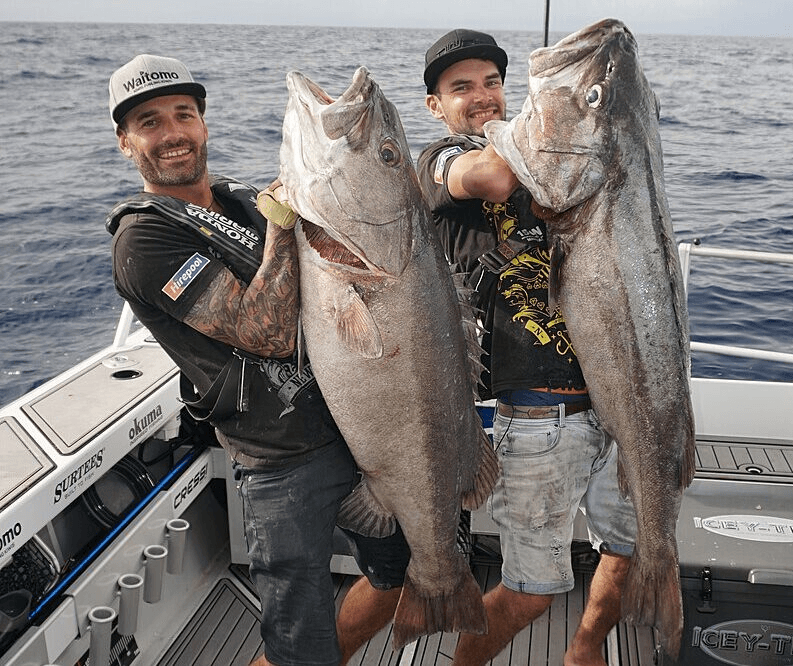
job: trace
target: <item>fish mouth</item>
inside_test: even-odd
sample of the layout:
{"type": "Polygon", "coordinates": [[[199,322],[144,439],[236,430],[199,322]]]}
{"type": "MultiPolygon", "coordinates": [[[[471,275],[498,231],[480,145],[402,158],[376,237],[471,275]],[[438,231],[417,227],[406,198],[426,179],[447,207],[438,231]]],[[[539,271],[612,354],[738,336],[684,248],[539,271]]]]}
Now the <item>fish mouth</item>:
{"type": "Polygon", "coordinates": [[[542,207],[560,213],[588,199],[613,176],[611,153],[615,139],[611,127],[620,121],[623,112],[619,102],[626,85],[633,86],[638,50],[634,36],[620,20],[606,19],[569,35],[555,45],[533,51],[529,59],[529,90],[521,112],[508,123],[491,121],[484,126],[485,133],[498,153],[509,163],[518,178],[542,207]]]}
{"type": "Polygon", "coordinates": [[[349,86],[336,101],[318,85],[299,72],[290,72],[287,76],[289,99],[284,124],[284,139],[281,150],[281,179],[286,188],[290,203],[302,218],[324,229],[328,237],[348,250],[357,260],[341,262],[349,266],[365,266],[368,271],[379,275],[398,276],[404,271],[411,257],[414,207],[407,188],[400,189],[399,181],[386,189],[386,196],[378,197],[377,190],[367,179],[371,175],[355,163],[366,159],[385,142],[390,142],[393,154],[403,160],[401,148],[407,140],[389,136],[389,114],[398,119],[396,111],[383,96],[366,68],[360,67],[356,71],[349,86]]]}
{"type": "Polygon", "coordinates": [[[638,48],[634,36],[621,20],[608,18],[598,22],[569,35],[554,45],[537,49],[530,54],[529,63],[530,77],[551,77],[563,70],[578,63],[589,59],[592,54],[608,46],[616,41],[624,49],[635,54],[638,48]]]}
{"type": "Polygon", "coordinates": [[[578,149],[570,144],[554,147],[552,143],[532,140],[536,131],[531,125],[537,121],[531,114],[523,111],[510,121],[492,121],[485,124],[485,134],[498,154],[506,161],[518,179],[530,192],[534,200],[544,209],[558,213],[569,210],[592,196],[605,181],[605,168],[596,151],[589,149],[578,149]]]}

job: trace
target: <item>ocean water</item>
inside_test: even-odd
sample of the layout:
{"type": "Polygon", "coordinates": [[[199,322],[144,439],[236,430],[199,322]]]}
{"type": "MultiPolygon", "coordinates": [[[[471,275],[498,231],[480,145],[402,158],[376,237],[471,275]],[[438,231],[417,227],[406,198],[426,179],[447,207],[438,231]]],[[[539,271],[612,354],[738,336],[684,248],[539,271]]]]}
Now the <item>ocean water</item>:
{"type": "MultiPolygon", "coordinates": [[[[208,90],[209,161],[211,170],[264,186],[277,175],[282,113],[286,102],[285,72],[300,69],[334,97],[345,91],[357,66],[366,66],[399,111],[415,159],[423,146],[443,134],[444,128],[424,108],[423,53],[442,31],[344,28],[205,25],[0,23],[0,230],[0,405],[8,402],[110,343],[123,304],[113,289],[105,214],[114,203],[141,187],[137,173],[117,149],[107,107],[107,81],[113,70],[140,52],[180,57],[208,90]]],[[[793,39],[639,35],[642,65],[660,100],[667,192],[678,241],[699,241],[706,246],[793,253],[793,39]]],[[[793,353],[793,268],[696,258],[690,280],[689,303],[693,340],[793,353]]],[[[536,25],[494,35],[511,56],[505,87],[511,112],[518,112],[525,95],[528,53],[542,44],[540,16],[536,25]]],[[[793,366],[695,353],[693,375],[791,382],[793,366]]],[[[551,33],[551,43],[565,35],[551,33]]]]}

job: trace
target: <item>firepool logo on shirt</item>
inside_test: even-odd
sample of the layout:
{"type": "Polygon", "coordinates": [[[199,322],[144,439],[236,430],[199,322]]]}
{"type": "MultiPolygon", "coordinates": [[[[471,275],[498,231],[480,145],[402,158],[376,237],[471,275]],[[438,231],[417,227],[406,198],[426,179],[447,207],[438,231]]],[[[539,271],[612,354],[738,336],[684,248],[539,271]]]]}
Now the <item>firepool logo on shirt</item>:
{"type": "Polygon", "coordinates": [[[209,263],[208,259],[198,253],[196,253],[183,264],[161,290],[174,301],[178,299],[187,287],[209,263]]]}

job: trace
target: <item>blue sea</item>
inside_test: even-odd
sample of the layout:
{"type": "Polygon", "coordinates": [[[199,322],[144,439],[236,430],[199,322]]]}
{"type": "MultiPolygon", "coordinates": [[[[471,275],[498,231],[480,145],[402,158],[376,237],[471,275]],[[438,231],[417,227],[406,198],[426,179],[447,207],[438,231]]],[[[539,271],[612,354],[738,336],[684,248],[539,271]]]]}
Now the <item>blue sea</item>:
{"type": "MultiPolygon", "coordinates": [[[[112,342],[122,303],[113,288],[105,214],[113,204],[141,187],[137,173],[117,149],[107,106],[107,81],[113,70],[140,52],[180,57],[208,90],[209,169],[264,186],[277,175],[282,116],[286,100],[285,72],[297,68],[336,97],[346,89],[356,68],[365,64],[399,111],[415,160],[423,146],[445,131],[424,107],[423,53],[442,31],[422,30],[211,25],[0,23],[0,230],[0,405],[8,402],[112,342]]],[[[667,192],[678,241],[699,241],[705,246],[793,253],[793,39],[637,35],[643,67],[660,100],[667,192]]],[[[793,353],[793,268],[695,258],[690,283],[689,303],[693,340],[793,353]]],[[[693,375],[791,382],[793,366],[699,353],[693,357],[693,375]]],[[[506,83],[510,112],[519,111],[525,94],[528,54],[543,43],[537,29],[493,33],[511,57],[506,83]]],[[[551,33],[550,44],[565,35],[551,33]]]]}

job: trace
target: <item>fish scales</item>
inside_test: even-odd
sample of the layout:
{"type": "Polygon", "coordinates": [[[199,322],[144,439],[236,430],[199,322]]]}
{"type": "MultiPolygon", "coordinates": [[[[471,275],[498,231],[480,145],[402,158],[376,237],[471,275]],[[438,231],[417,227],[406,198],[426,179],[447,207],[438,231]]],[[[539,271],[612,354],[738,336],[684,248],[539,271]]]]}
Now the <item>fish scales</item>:
{"type": "Polygon", "coordinates": [[[508,123],[495,121],[484,126],[487,137],[534,197],[538,213],[546,220],[551,248],[551,297],[564,317],[599,420],[618,446],[620,487],[632,499],[637,516],[637,540],[622,599],[622,614],[629,622],[656,626],[665,652],[677,656],[683,624],[676,535],[676,525],[683,491],[694,475],[694,423],[689,384],[690,367],[688,322],[683,284],[664,187],[658,103],[639,63],[637,45],[630,31],[618,20],[606,19],[570,35],[553,46],[535,50],[530,57],[529,91],[521,113],[508,123]]]}
{"type": "Polygon", "coordinates": [[[480,590],[455,542],[461,507],[475,508],[487,497],[498,473],[496,458],[475,407],[469,355],[471,340],[465,335],[461,305],[419,186],[398,114],[364,67],[358,69],[348,90],[335,101],[298,71],[287,75],[289,98],[285,112],[281,156],[281,179],[291,204],[301,217],[296,228],[301,286],[301,318],[308,355],[326,402],[364,477],[342,507],[338,523],[369,535],[389,535],[397,519],[411,548],[411,558],[394,620],[394,643],[397,648],[422,635],[443,631],[485,632],[486,618],[480,590]]]}

